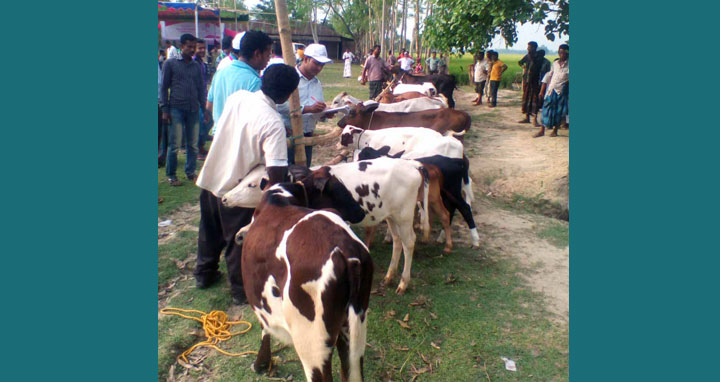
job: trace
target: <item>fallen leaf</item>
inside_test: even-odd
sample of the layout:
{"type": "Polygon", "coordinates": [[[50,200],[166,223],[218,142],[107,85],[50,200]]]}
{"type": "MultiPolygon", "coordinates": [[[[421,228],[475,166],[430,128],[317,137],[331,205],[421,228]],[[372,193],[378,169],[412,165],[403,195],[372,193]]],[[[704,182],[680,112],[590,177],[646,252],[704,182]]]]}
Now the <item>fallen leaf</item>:
{"type": "Polygon", "coordinates": [[[403,320],[404,322],[408,322],[409,320],[409,313],[408,313],[404,316],[403,320]]]}
{"type": "Polygon", "coordinates": [[[445,284],[450,284],[455,282],[456,280],[457,282],[457,277],[451,273],[447,275],[445,279],[445,284]]]}
{"type": "Polygon", "coordinates": [[[435,313],[431,312],[430,311],[430,316],[434,319],[438,319],[438,317],[435,313]]]}
{"type": "Polygon", "coordinates": [[[433,342],[431,340],[431,343],[430,343],[432,347],[438,350],[440,350],[440,347],[433,342]]]}
{"type": "Polygon", "coordinates": [[[403,321],[399,320],[396,319],[396,320],[400,325],[402,327],[407,329],[411,329],[411,328],[408,324],[403,321]]]}
{"type": "Polygon", "coordinates": [[[407,347],[402,347],[392,344],[391,343],[391,347],[396,350],[401,351],[407,351],[410,349],[407,347]]]}

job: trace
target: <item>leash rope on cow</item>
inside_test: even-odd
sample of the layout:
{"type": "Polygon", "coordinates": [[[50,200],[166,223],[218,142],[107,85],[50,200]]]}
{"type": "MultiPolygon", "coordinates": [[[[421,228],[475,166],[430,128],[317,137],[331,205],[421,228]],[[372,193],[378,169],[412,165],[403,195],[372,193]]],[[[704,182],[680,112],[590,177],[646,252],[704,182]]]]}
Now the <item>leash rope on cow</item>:
{"type": "Polygon", "coordinates": [[[207,339],[192,346],[177,357],[178,361],[181,359],[186,363],[190,363],[186,357],[197,348],[205,346],[214,349],[224,355],[235,357],[245,356],[249,354],[257,354],[257,351],[247,351],[240,353],[233,353],[220,349],[217,345],[221,342],[228,340],[232,337],[241,334],[247,333],[252,327],[251,323],[243,320],[235,321],[227,321],[227,313],[215,310],[208,313],[197,310],[174,308],[165,308],[160,310],[160,313],[168,315],[174,315],[201,322],[207,339]],[[247,324],[247,328],[237,332],[231,333],[229,329],[232,325],[247,324]],[[195,313],[200,314],[200,317],[186,315],[181,313],[195,313]]]}
{"type": "MultiPolygon", "coordinates": [[[[362,136],[366,130],[361,130],[363,131],[359,134],[358,139],[357,147],[357,151],[360,151],[360,141],[362,136]]],[[[372,115],[374,115],[374,111],[371,115],[371,121],[372,119],[372,115]]],[[[369,129],[369,126],[368,127],[369,129]]]]}

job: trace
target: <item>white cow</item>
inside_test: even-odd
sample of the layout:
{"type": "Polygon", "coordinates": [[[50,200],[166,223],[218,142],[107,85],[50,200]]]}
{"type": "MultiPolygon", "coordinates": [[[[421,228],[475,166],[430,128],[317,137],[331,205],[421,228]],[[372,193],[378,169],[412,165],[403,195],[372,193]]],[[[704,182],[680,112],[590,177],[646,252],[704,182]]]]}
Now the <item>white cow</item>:
{"type": "MultiPolygon", "coordinates": [[[[380,103],[375,111],[386,112],[414,112],[428,110],[447,108],[447,103],[441,97],[420,97],[393,103],[380,103]]],[[[373,104],[379,104],[374,101],[366,101],[362,103],[366,106],[373,104]]]]}
{"type": "Polygon", "coordinates": [[[401,83],[395,86],[393,90],[393,95],[397,95],[402,94],[408,92],[417,92],[421,93],[426,94],[431,97],[437,95],[437,90],[433,84],[429,82],[426,82],[422,84],[405,84],[401,83]]]}

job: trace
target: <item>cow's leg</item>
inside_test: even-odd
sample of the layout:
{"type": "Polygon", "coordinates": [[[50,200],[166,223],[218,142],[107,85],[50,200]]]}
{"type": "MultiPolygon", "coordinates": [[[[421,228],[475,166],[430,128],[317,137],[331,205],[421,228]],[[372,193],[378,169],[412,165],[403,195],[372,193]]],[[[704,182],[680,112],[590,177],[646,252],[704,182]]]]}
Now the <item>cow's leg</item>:
{"type": "Polygon", "coordinates": [[[296,352],[302,364],[308,382],[333,382],[331,362],[333,350],[339,334],[339,327],[336,333],[328,333],[322,317],[316,317],[310,328],[305,325],[297,325],[291,328],[291,334],[296,352]],[[329,335],[330,337],[329,341],[324,340],[329,335]]]}
{"type": "Polygon", "coordinates": [[[270,335],[263,327],[262,334],[262,339],[261,346],[259,350],[255,361],[252,366],[252,368],[256,373],[260,373],[268,368],[270,364],[271,358],[271,346],[270,335]]]}
{"type": "Polygon", "coordinates": [[[367,227],[365,230],[366,235],[365,239],[365,243],[368,249],[370,249],[372,242],[373,242],[377,226],[373,226],[371,227],[367,227]]]}
{"type": "Polygon", "coordinates": [[[433,213],[437,215],[443,227],[441,234],[444,233],[445,244],[445,248],[443,250],[444,253],[450,253],[453,247],[451,233],[452,231],[450,225],[450,217],[449,213],[442,203],[442,201],[438,198],[430,203],[433,213]]]}
{"type": "Polygon", "coordinates": [[[363,381],[363,360],[366,343],[367,325],[367,307],[365,307],[365,311],[359,314],[355,312],[355,310],[352,306],[348,308],[348,317],[347,321],[348,325],[349,372],[348,377],[348,382],[359,382],[363,381]]]}
{"type": "Polygon", "coordinates": [[[338,353],[340,362],[340,374],[342,382],[347,382],[348,380],[350,369],[350,362],[349,357],[350,353],[349,346],[349,336],[347,322],[346,322],[341,331],[336,342],[336,348],[338,349],[338,353]]]}
{"type": "Polygon", "coordinates": [[[472,247],[476,248],[479,247],[480,241],[479,237],[470,206],[461,199],[458,203],[458,209],[462,215],[467,224],[470,229],[471,237],[472,247]]]}
{"type": "Polygon", "coordinates": [[[390,230],[389,227],[388,228],[386,231],[383,241],[386,244],[388,244],[392,242],[392,235],[390,230]]]}
{"type": "Polygon", "coordinates": [[[384,285],[389,285],[393,278],[398,266],[401,250],[402,252],[402,243],[399,236],[399,232],[393,221],[387,220],[388,226],[388,230],[392,236],[393,247],[391,261],[386,275],[384,281],[384,285]]]}
{"type": "Polygon", "coordinates": [[[402,242],[404,257],[404,267],[400,282],[396,292],[399,295],[403,295],[410,283],[412,261],[415,244],[416,236],[412,226],[412,220],[409,220],[397,225],[397,229],[402,242]]]}

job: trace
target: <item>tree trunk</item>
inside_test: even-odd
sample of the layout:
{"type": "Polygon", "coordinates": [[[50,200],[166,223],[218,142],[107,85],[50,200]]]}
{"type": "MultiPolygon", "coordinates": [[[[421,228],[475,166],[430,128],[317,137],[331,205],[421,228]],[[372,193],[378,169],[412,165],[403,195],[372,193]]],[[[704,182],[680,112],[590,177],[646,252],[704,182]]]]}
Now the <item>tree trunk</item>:
{"type": "Polygon", "coordinates": [[[386,33],[385,14],[387,13],[386,8],[386,0],[383,0],[382,5],[381,27],[381,57],[386,57],[386,46],[385,42],[386,33]]]}
{"type": "Polygon", "coordinates": [[[418,53],[420,52],[419,35],[420,11],[421,13],[420,6],[420,0],[416,0],[415,5],[415,20],[414,37],[415,49],[414,51],[418,53]]]}
{"type": "Polygon", "coordinates": [[[397,11],[396,13],[397,7],[397,0],[392,0],[392,5],[390,29],[390,36],[389,34],[390,42],[390,49],[394,54],[396,51],[396,23],[397,11]]]}
{"type": "Polygon", "coordinates": [[[318,45],[319,41],[317,31],[317,8],[315,4],[315,2],[313,2],[311,10],[311,31],[313,38],[314,43],[318,45]]]}
{"type": "Polygon", "coordinates": [[[401,36],[402,40],[401,45],[401,49],[404,50],[406,46],[407,34],[407,0],[403,0],[402,24],[401,36]]]}
{"type": "MultiPolygon", "coordinates": [[[[295,57],[292,45],[292,36],[289,22],[287,5],[286,0],[274,0],[276,11],[277,22],[279,31],[279,35],[282,47],[283,57],[286,64],[295,67],[295,57]]],[[[289,100],[290,116],[293,136],[298,137],[303,137],[302,115],[297,111],[300,109],[300,102],[297,88],[291,95],[289,100]]],[[[306,159],[304,145],[300,143],[295,146],[295,164],[302,166],[306,166],[306,159]]]]}

